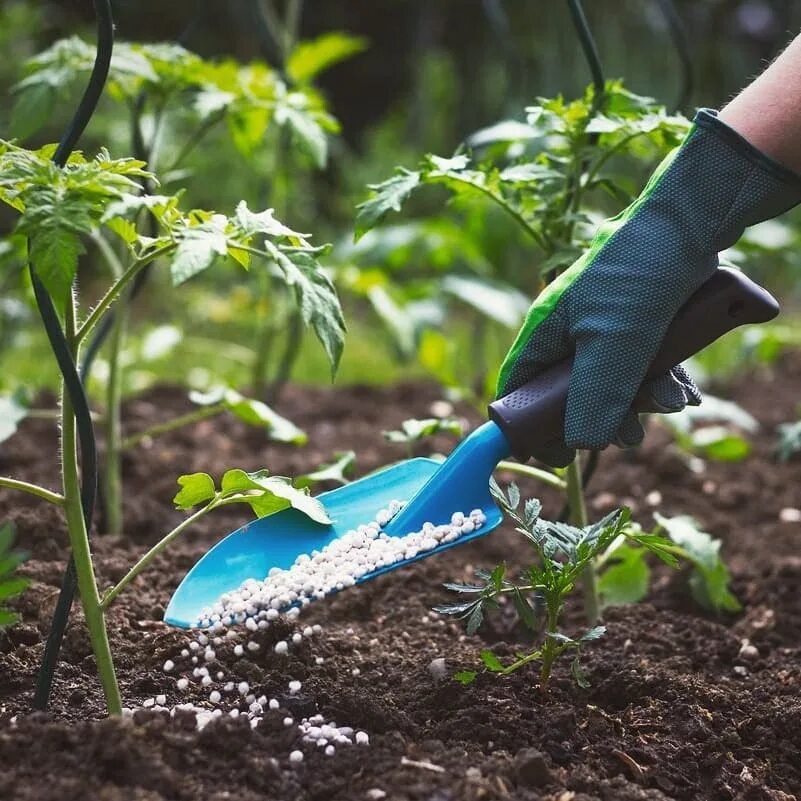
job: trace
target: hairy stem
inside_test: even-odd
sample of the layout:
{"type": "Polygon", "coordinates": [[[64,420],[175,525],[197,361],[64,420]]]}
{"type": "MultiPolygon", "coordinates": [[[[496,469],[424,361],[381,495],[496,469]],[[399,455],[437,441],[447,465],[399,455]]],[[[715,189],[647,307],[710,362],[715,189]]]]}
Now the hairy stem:
{"type": "MultiPolygon", "coordinates": [[[[65,515],[76,572],[78,586],[90,639],[106,701],[107,710],[110,715],[120,715],[122,706],[120,693],[107,634],[103,609],[100,604],[88,536],[82,509],[77,451],[76,423],[69,395],[62,389],[62,473],[65,515]]],[[[65,334],[73,350],[73,355],[77,357],[77,345],[75,335],[75,305],[74,296],[71,292],[65,313],[65,334]]]]}
{"type": "Polygon", "coordinates": [[[199,510],[183,521],[153,546],[140,558],[120,581],[104,594],[100,607],[106,611],[124,588],[129,584],[177,537],[190,526],[218,505],[219,505],[217,497],[199,510]]]}
{"type": "Polygon", "coordinates": [[[63,506],[65,500],[63,495],[31,483],[7,477],[0,476],[0,487],[21,491],[38,497],[55,505],[63,506]]]}
{"type": "Polygon", "coordinates": [[[80,344],[83,340],[94,328],[117,299],[125,288],[142,269],[161,256],[171,251],[177,247],[176,243],[171,243],[143,257],[134,261],[107,291],[86,319],[80,326],[75,335],[75,344],[80,344]]]}
{"type": "Polygon", "coordinates": [[[125,438],[121,442],[120,447],[122,451],[132,448],[144,441],[214,416],[226,410],[223,402],[201,407],[197,410],[172,419],[163,423],[152,426],[142,431],[125,438]]]}
{"type": "Polygon", "coordinates": [[[122,304],[114,314],[109,354],[109,374],[106,389],[106,416],[105,420],[106,438],[105,481],[105,505],[107,532],[115,535],[122,534],[123,528],[121,457],[121,417],[120,413],[122,390],[122,369],[120,358],[125,338],[128,316],[128,304],[122,304]]]}

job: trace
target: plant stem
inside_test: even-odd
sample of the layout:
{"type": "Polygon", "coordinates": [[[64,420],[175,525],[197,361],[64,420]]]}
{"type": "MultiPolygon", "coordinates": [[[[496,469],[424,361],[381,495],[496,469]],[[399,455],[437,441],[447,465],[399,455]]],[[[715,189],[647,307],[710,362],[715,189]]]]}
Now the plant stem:
{"type": "MultiPolygon", "coordinates": [[[[566,469],[565,475],[567,483],[567,495],[570,523],[579,528],[585,528],[588,524],[588,520],[583,490],[580,459],[578,453],[576,458],[566,469]]],[[[600,615],[600,602],[597,587],[597,573],[594,563],[590,562],[582,574],[582,584],[585,614],[589,625],[596,625],[600,615]]]]}
{"type": "MultiPolygon", "coordinates": [[[[78,586],[90,639],[106,701],[107,710],[110,715],[121,715],[121,698],[108,639],[103,610],[100,602],[81,501],[75,418],[69,395],[62,388],[62,448],[62,472],[65,515],[76,572],[78,586]]],[[[65,312],[65,335],[77,358],[77,346],[75,334],[75,303],[74,294],[70,293],[65,312]]]]}
{"type": "Polygon", "coordinates": [[[159,554],[178,536],[187,528],[213,509],[220,505],[219,498],[216,497],[205,506],[184,520],[144,554],[120,581],[104,594],[100,605],[103,610],[107,610],[122,590],[138,576],[153,560],[159,554]]]}
{"type": "Polygon", "coordinates": [[[75,335],[75,342],[77,346],[89,334],[116,300],[124,289],[143,268],[156,259],[177,247],[176,243],[172,242],[141,258],[134,261],[107,291],[86,319],[80,326],[75,335]]]}
{"type": "Polygon", "coordinates": [[[55,505],[63,506],[65,500],[63,495],[31,483],[6,477],[0,476],[0,487],[21,491],[38,497],[55,505]]]}
{"type": "Polygon", "coordinates": [[[227,407],[222,402],[201,407],[197,410],[172,419],[161,424],[155,425],[123,439],[120,445],[122,451],[130,449],[146,439],[152,438],[217,415],[224,411],[227,407]]]}
{"type": "Polygon", "coordinates": [[[272,404],[277,402],[290,376],[299,355],[302,341],[303,327],[303,321],[300,311],[296,308],[290,312],[285,339],[283,352],[277,367],[275,376],[270,386],[267,396],[267,403],[272,404]]]}
{"type": "Polygon", "coordinates": [[[120,357],[125,337],[128,317],[128,304],[123,304],[118,307],[114,316],[109,355],[109,374],[106,389],[106,419],[105,500],[106,523],[107,533],[115,535],[122,534],[123,528],[121,459],[121,448],[120,433],[121,429],[120,414],[122,387],[122,367],[120,363],[120,357]]]}
{"type": "Polygon", "coordinates": [[[561,653],[561,649],[552,635],[557,633],[559,616],[561,609],[561,600],[557,597],[549,597],[547,601],[547,613],[546,634],[542,649],[542,663],[540,675],[540,692],[544,694],[547,690],[553,665],[555,661],[561,653]]]}
{"type": "Polygon", "coordinates": [[[553,473],[525,464],[509,461],[502,461],[497,464],[496,469],[514,473],[526,476],[563,491],[566,489],[567,485],[566,481],[553,473]]]}

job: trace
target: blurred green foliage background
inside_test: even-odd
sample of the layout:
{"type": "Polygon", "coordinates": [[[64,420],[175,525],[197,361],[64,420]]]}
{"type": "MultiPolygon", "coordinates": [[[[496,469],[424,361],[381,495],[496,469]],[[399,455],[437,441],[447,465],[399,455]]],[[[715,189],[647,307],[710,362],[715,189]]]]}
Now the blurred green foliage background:
{"type": "MultiPolygon", "coordinates": [[[[338,380],[381,383],[404,376],[442,375],[466,360],[496,364],[515,335],[511,326],[479,323],[469,308],[458,307],[444,324],[425,297],[399,296],[393,286],[386,291],[392,305],[383,315],[362,291],[373,270],[498,272],[501,260],[523,271],[530,247],[503,216],[485,207],[460,209],[457,219],[443,212],[445,191],[424,198],[385,235],[359,248],[352,247],[355,206],[368,196],[367,185],[386,179],[398,164],[414,169],[426,152],[449,157],[472,132],[504,119],[524,120],[523,108],[540,96],[581,97],[590,75],[564,2],[537,0],[358,0],[289,2],[299,13],[297,38],[304,41],[334,30],[365,38],[366,48],[321,75],[318,85],[342,131],[329,141],[330,156],[324,169],[273,141],[243,157],[224,130],[214,130],[188,157],[181,177],[188,204],[230,212],[241,197],[254,208],[270,205],[294,229],[312,233],[316,243],[333,242],[330,266],[342,290],[350,332],[338,380]],[[393,316],[402,306],[438,336],[393,329],[393,316]],[[398,342],[406,335],[415,337],[412,356],[398,342]],[[425,221],[426,231],[403,227],[411,219],[425,221]]],[[[594,0],[585,7],[607,77],[623,77],[630,90],[691,116],[694,106],[719,107],[769,61],[801,26],[801,5],[790,0],[594,0]],[[674,12],[682,32],[678,42],[670,18],[674,12]]],[[[127,355],[126,389],[133,392],[161,379],[205,388],[216,381],[239,387],[253,384],[252,360],[266,334],[285,348],[283,298],[270,296],[232,270],[223,269],[173,291],[166,276],[156,274],[136,305],[127,355]],[[261,323],[268,317],[278,322],[266,330],[261,323]]],[[[257,22],[257,0],[148,2],[114,2],[118,39],[128,41],[177,41],[207,59],[264,60],[281,70],[283,55],[257,22]]],[[[5,0],[0,5],[0,88],[6,101],[0,107],[0,137],[14,137],[12,88],[23,75],[25,61],[60,38],[76,34],[93,43],[92,5],[88,2],[39,3],[5,0]]],[[[0,241],[0,389],[55,387],[57,375],[31,306],[25,272],[10,240],[0,241]]],[[[799,293],[799,228],[796,217],[760,228],[729,255],[747,263],[749,273],[775,291],[791,309],[799,293]]],[[[797,340],[791,314],[775,332],[732,337],[704,363],[732,367],[743,363],[743,353],[773,358],[785,343],[797,340]]],[[[80,145],[88,154],[105,144],[115,156],[130,155],[130,126],[119,105],[105,99],[80,145]]],[[[31,146],[57,140],[78,100],[79,90],[62,94],[46,124],[23,142],[31,146]]],[[[306,335],[293,370],[294,380],[326,382],[329,374],[322,350],[306,335]]],[[[93,293],[93,270],[82,264],[82,291],[93,293]]],[[[518,279],[516,289],[528,298],[537,287],[518,279]]],[[[11,214],[1,211],[0,234],[14,225],[11,214]]],[[[270,4],[283,13],[288,3],[270,4]]]]}

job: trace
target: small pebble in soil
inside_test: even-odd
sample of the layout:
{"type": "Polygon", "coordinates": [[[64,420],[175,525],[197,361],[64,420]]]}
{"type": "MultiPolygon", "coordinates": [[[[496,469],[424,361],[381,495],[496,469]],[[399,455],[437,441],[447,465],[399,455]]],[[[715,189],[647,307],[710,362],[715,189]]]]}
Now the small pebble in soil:
{"type": "Polygon", "coordinates": [[[290,681],[288,686],[290,694],[294,695],[298,693],[302,686],[301,682],[297,680],[290,681]]]}
{"type": "Polygon", "coordinates": [[[787,507],[780,510],[779,515],[779,521],[787,523],[796,523],[801,522],[801,509],[791,507],[787,507]]]}
{"type": "Polygon", "coordinates": [[[429,664],[428,671],[434,681],[441,681],[447,678],[446,659],[441,657],[433,659],[429,664]]]}
{"type": "Polygon", "coordinates": [[[294,724],[294,720],[293,718],[288,716],[283,719],[283,725],[286,727],[292,726],[294,724]]]}
{"type": "Polygon", "coordinates": [[[351,671],[352,676],[357,677],[359,676],[361,672],[359,668],[358,667],[354,667],[351,671]]]}
{"type": "Polygon", "coordinates": [[[748,676],[748,669],[744,666],[738,665],[733,667],[733,673],[740,678],[744,678],[748,676]]]}
{"type": "Polygon", "coordinates": [[[272,710],[278,710],[280,706],[280,705],[277,699],[274,698],[269,700],[269,709],[272,710]]]}
{"type": "Polygon", "coordinates": [[[362,731],[358,731],[355,735],[355,741],[357,745],[369,745],[369,737],[367,733],[362,731]]]}
{"type": "Polygon", "coordinates": [[[379,788],[372,788],[366,791],[365,797],[369,801],[382,801],[387,797],[387,793],[383,790],[379,788]]]}
{"type": "Polygon", "coordinates": [[[169,659],[165,661],[163,667],[163,671],[167,673],[174,671],[175,663],[169,659]]]}
{"type": "Polygon", "coordinates": [[[738,654],[738,658],[744,661],[751,662],[757,660],[760,655],[759,650],[747,639],[743,639],[738,654]]]}
{"type": "Polygon", "coordinates": [[[279,655],[286,655],[288,652],[288,643],[285,641],[280,641],[275,644],[274,649],[275,653],[279,655]]]}
{"type": "Polygon", "coordinates": [[[289,755],[289,759],[290,763],[297,764],[302,762],[304,758],[303,752],[299,750],[293,750],[289,755]]]}

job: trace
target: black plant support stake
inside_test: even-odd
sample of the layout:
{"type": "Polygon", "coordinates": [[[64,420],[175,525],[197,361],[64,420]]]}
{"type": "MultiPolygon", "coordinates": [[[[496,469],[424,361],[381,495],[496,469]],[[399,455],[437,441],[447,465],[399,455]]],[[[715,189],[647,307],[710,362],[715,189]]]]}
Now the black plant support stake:
{"type": "MultiPolygon", "coordinates": [[[[59,319],[50,297],[31,263],[30,273],[38,309],[74,411],[81,454],[81,498],[83,514],[87,530],[91,527],[97,491],[98,474],[96,444],[93,425],[84,386],[72,353],[62,331],[59,319]]],[[[108,75],[113,47],[114,28],[110,0],[93,0],[97,24],[97,51],[94,66],[82,99],[53,157],[54,163],[61,167],[65,165],[96,108],[108,75]]],[[[45,709],[49,700],[55,668],[76,589],[75,565],[71,557],[64,575],[49,635],[38,674],[33,703],[34,709],[45,709]]]]}

